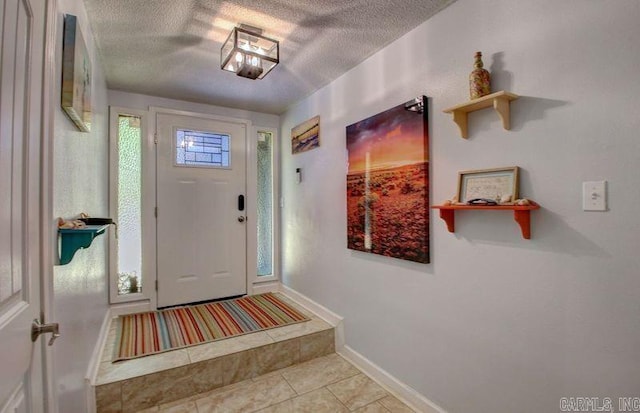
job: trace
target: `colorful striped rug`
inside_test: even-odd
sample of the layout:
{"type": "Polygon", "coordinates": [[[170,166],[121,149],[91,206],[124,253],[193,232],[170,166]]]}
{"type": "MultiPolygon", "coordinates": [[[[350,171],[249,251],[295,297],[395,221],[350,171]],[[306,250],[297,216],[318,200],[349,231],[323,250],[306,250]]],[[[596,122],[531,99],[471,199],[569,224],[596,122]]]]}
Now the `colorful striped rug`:
{"type": "Polygon", "coordinates": [[[126,360],[231,337],[309,320],[310,319],[289,305],[272,292],[225,301],[121,316],[117,328],[116,346],[114,350],[114,361],[126,360]]]}

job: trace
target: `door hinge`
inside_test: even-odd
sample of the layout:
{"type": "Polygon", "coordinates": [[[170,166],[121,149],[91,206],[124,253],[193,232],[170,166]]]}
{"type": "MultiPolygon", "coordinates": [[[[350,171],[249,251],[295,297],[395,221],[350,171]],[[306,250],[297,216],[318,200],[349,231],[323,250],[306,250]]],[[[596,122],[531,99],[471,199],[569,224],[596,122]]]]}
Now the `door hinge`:
{"type": "Polygon", "coordinates": [[[158,291],[158,280],[155,280],[155,291],[158,291]]]}
{"type": "Polygon", "coordinates": [[[154,207],[154,217],[157,218],[158,216],[158,207],[154,207]]]}
{"type": "Polygon", "coordinates": [[[154,135],[154,144],[158,144],[158,137],[156,132],[154,135]]]}

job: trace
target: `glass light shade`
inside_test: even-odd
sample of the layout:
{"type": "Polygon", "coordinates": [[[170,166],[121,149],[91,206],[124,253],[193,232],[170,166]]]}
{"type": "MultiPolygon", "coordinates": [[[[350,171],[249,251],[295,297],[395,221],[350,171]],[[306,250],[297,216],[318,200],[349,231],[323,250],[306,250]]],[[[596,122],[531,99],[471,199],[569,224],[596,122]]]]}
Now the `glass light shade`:
{"type": "Polygon", "coordinates": [[[240,27],[235,27],[221,48],[221,69],[235,73],[240,76],[252,79],[262,79],[279,63],[279,42],[275,40],[265,37],[258,33],[247,30],[240,27]]]}

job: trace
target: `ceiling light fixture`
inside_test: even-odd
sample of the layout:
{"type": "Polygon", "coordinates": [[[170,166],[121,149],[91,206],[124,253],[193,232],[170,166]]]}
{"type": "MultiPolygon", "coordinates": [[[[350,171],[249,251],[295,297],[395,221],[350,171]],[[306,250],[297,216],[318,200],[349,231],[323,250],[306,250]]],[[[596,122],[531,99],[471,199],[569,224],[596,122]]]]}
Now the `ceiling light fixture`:
{"type": "Polygon", "coordinates": [[[263,79],[279,62],[279,41],[262,36],[263,29],[242,24],[234,28],[222,46],[220,59],[221,63],[221,69],[235,73],[239,76],[251,79],[263,79]]]}

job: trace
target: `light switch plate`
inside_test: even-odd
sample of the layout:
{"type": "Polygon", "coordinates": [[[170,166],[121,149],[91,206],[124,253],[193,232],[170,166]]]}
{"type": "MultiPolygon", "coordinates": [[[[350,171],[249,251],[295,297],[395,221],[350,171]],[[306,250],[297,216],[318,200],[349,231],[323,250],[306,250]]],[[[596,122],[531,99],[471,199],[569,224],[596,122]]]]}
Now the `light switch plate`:
{"type": "Polygon", "coordinates": [[[607,204],[606,181],[588,181],[583,183],[583,211],[607,211],[607,204]]]}

